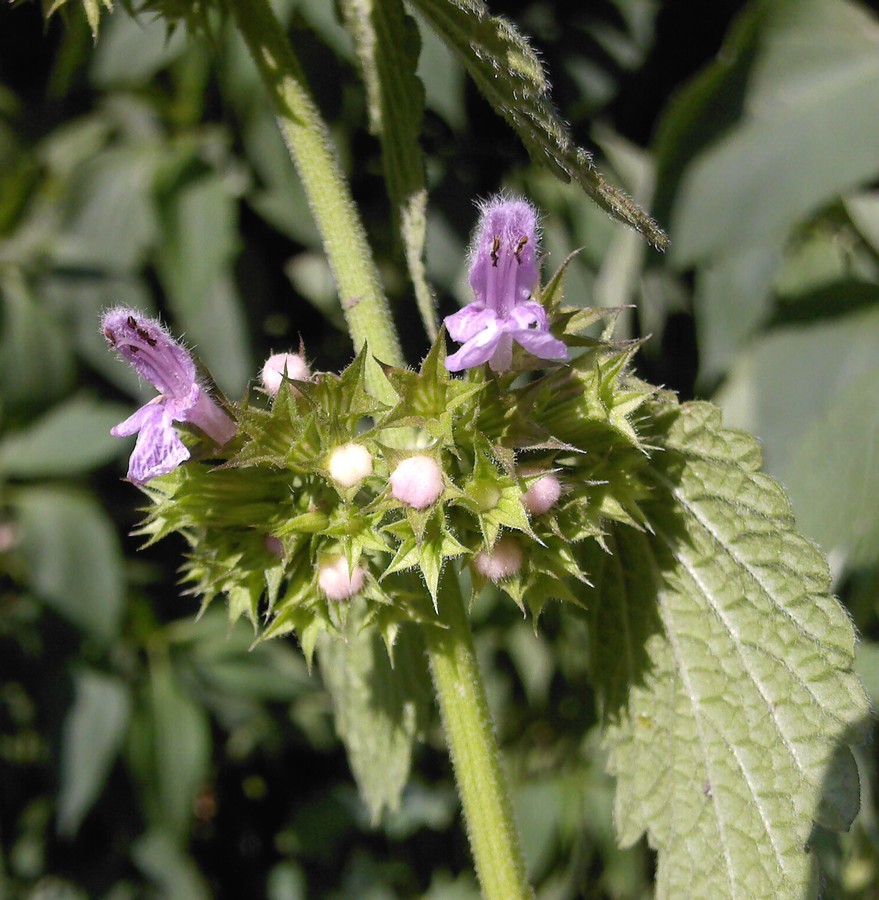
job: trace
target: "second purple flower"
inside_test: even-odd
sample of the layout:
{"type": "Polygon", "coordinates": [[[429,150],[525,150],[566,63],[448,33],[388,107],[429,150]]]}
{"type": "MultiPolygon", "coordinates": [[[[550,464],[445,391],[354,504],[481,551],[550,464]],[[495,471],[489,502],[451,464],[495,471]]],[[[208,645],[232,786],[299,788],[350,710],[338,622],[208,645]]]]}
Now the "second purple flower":
{"type": "Polygon", "coordinates": [[[538,279],[537,251],[538,247],[537,215],[533,205],[523,199],[498,196],[480,206],[481,216],[471,248],[470,285],[477,299],[444,320],[451,339],[463,346],[446,360],[446,367],[455,373],[488,362],[493,371],[500,372],[511,368],[513,342],[517,343],[539,358],[555,360],[568,359],[567,346],[551,334],[545,310],[540,303],[530,299],[538,279]]]}
{"type": "Polygon", "coordinates": [[[195,365],[188,351],[170,336],[158,321],[143,316],[136,310],[119,307],[107,311],[102,318],[102,331],[109,345],[145,379],[159,391],[159,395],[111,430],[112,436],[121,437],[138,434],[134,451],[130,457],[128,477],[133,483],[142,485],[152,478],[169,473],[191,455],[174,428],[174,422],[185,422],[196,426],[219,445],[227,443],[236,433],[236,425],[216,404],[198,382],[195,365]]]}

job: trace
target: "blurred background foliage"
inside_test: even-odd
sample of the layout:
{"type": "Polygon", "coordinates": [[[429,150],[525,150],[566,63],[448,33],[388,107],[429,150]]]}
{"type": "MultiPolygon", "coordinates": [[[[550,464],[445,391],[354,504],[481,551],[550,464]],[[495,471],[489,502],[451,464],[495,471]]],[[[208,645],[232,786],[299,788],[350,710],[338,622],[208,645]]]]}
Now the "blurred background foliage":
{"type": "MultiPolygon", "coordinates": [[[[372,829],[334,730],[329,698],[293,643],[278,640],[248,652],[251,636],[243,622],[230,631],[220,608],[195,621],[196,605],[174,583],[182,545],[173,538],[142,553],[131,536],[143,501],[121,478],[128,446],[107,433],[148,394],[107,352],[97,328],[99,311],[116,302],[158,313],[199,352],[222,390],[238,398],[269,351],[303,346],[318,368],[335,369],[351,358],[327,265],[297,181],[243,45],[228,26],[201,42],[121,11],[103,18],[97,46],[79,9],[43,25],[39,3],[0,6],[0,896],[21,897],[473,897],[477,893],[438,722],[432,722],[400,808],[372,829]]],[[[827,550],[839,592],[863,636],[857,666],[875,703],[879,695],[879,325],[879,22],[870,10],[841,0],[687,3],[676,0],[597,0],[583,6],[543,0],[493,4],[531,34],[552,76],[555,102],[606,174],[651,210],[673,239],[665,257],[598,211],[578,190],[539,170],[435,37],[424,29],[421,62],[427,105],[422,137],[431,191],[427,262],[443,315],[466,299],[465,252],[475,199],[505,186],[529,194],[543,211],[547,270],[583,246],[569,274],[567,300],[584,305],[634,305],[619,321],[627,336],[651,335],[638,361],[642,375],[687,397],[713,397],[730,423],[750,429],[763,441],[767,467],[789,490],[800,527],[827,550]]],[[[605,774],[584,651],[589,620],[564,609],[549,610],[540,634],[489,593],[472,611],[497,726],[511,777],[529,865],[541,898],[650,896],[653,861],[646,845],[616,849],[611,815],[613,785],[605,774]]],[[[280,0],[277,5],[344,158],[412,364],[426,351],[390,212],[351,44],[326,0],[280,0]]],[[[863,809],[849,834],[815,834],[827,897],[879,897],[876,747],[857,747],[863,809]]]]}

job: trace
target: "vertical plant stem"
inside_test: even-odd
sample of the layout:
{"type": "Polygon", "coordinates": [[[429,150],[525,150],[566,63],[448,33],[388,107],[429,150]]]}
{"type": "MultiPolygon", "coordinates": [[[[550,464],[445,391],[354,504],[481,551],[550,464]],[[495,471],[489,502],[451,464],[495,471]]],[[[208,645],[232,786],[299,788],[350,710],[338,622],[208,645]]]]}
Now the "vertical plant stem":
{"type": "Polygon", "coordinates": [[[351,197],[350,190],[332,146],[327,128],[305,82],[301,66],[267,0],[229,0],[239,30],[245,40],[272,101],[281,131],[308,198],[338,289],[342,306],[354,344],[357,350],[368,340],[371,352],[382,361],[396,365],[404,365],[402,353],[361,220],[351,197]]]}
{"type": "Polygon", "coordinates": [[[446,628],[426,627],[425,636],[435,685],[462,803],[470,843],[483,896],[488,900],[515,900],[534,897],[528,882],[524,860],[510,802],[467,616],[457,578],[448,571],[443,580],[439,598],[439,620],[446,628]]]}

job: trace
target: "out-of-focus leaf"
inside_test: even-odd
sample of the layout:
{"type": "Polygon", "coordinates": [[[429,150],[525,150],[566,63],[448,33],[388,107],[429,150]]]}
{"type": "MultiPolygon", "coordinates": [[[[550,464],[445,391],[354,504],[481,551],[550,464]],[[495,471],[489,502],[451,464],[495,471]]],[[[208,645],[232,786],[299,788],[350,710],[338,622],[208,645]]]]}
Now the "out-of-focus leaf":
{"type": "Polygon", "coordinates": [[[26,576],[31,589],[55,610],[92,636],[103,642],[110,642],[117,634],[122,616],[124,599],[124,579],[116,530],[100,506],[87,494],[59,487],[29,487],[18,489],[10,496],[21,529],[21,550],[27,566],[26,576]]]}
{"type": "Polygon", "coordinates": [[[320,246],[320,239],[315,222],[309,211],[308,203],[303,187],[290,161],[289,153],[275,119],[266,104],[253,103],[249,109],[242,135],[248,158],[256,170],[261,186],[254,186],[250,201],[256,211],[272,225],[303,246],[316,248],[320,246]]]}
{"type": "Polygon", "coordinates": [[[845,202],[845,206],[856,228],[877,254],[879,251],[879,192],[873,191],[848,198],[845,202]]]}
{"type": "Polygon", "coordinates": [[[392,206],[396,230],[400,235],[420,315],[430,341],[434,340],[438,332],[435,303],[426,275],[424,261],[427,220],[426,216],[427,196],[424,158],[419,142],[424,106],[424,88],[415,73],[420,49],[419,31],[399,0],[341,0],[341,7],[347,27],[353,38],[361,71],[367,88],[370,129],[381,141],[385,181],[392,206]]]}
{"type": "Polygon", "coordinates": [[[875,18],[859,6],[838,0],[780,0],[774,3],[754,4],[746,14],[748,25],[741,24],[721,63],[727,70],[740,64],[747,70],[744,80],[716,81],[710,108],[725,107],[740,111],[742,115],[707,146],[699,145],[701,124],[694,120],[690,136],[692,158],[679,184],[671,216],[672,258],[681,265],[766,240],[775,240],[793,223],[838,194],[875,176],[879,167],[873,148],[879,144],[879,31],[875,18]]]}
{"type": "Polygon", "coordinates": [[[767,469],[787,487],[802,530],[823,545],[837,565],[848,559],[855,563],[875,560],[879,551],[879,505],[876,501],[879,476],[876,439],[879,432],[879,404],[875,403],[879,384],[879,307],[875,306],[819,324],[773,331],[755,342],[753,349],[739,358],[717,398],[731,424],[754,432],[763,442],[767,469]]]}
{"type": "Polygon", "coordinates": [[[120,147],[107,150],[82,165],[72,182],[65,204],[65,213],[60,232],[51,249],[52,257],[56,264],[81,269],[95,268],[113,272],[130,272],[140,267],[157,235],[158,225],[152,194],[155,175],[162,158],[157,148],[147,145],[143,147],[120,147]]]}
{"type": "Polygon", "coordinates": [[[139,869],[157,886],[159,896],[174,900],[209,900],[211,893],[191,858],[182,851],[173,837],[157,829],[153,829],[137,840],[132,849],[132,856],[139,869]]]}
{"type": "Polygon", "coordinates": [[[128,722],[130,700],[127,688],[119,678],[84,668],[76,674],[75,699],[64,726],[61,761],[61,779],[58,797],[58,832],[67,837],[75,835],[83,818],[91,808],[101,791],[114,759],[122,744],[128,722]]]}
{"type": "Polygon", "coordinates": [[[657,248],[666,248],[669,239],[659,226],[630,198],[609,184],[595,168],[591,156],[574,142],[565,123],[558,115],[549,97],[549,82],[539,59],[527,41],[511,22],[501,17],[492,17],[482,0],[413,0],[412,4],[449,44],[459,56],[476,84],[496,111],[507,119],[536,161],[546,165],[563,181],[574,181],[612,217],[631,226],[641,233],[657,248]]]}
{"type": "Polygon", "coordinates": [[[522,842],[523,852],[528,863],[529,876],[533,879],[538,878],[546,872],[558,839],[558,810],[564,800],[564,785],[557,779],[531,779],[516,790],[513,797],[516,820],[519,825],[522,842]]]}
{"type": "Polygon", "coordinates": [[[122,406],[79,395],[58,405],[25,430],[7,436],[0,441],[0,476],[13,477],[54,477],[78,474],[102,464],[119,455],[123,448],[118,440],[110,435],[110,428],[127,418],[133,411],[122,406]]]}
{"type": "Polygon", "coordinates": [[[231,194],[227,185],[220,176],[211,174],[193,181],[169,192],[163,205],[163,225],[159,264],[163,281],[182,313],[199,308],[205,304],[213,285],[231,263],[239,248],[239,237],[237,231],[237,199],[231,194]]]}
{"type": "Polygon", "coordinates": [[[133,16],[126,11],[119,10],[107,20],[106,27],[96,48],[91,67],[91,81],[96,88],[103,89],[122,86],[138,86],[147,82],[163,69],[169,66],[186,48],[186,34],[182,28],[175,29],[169,36],[167,24],[161,17],[153,14],[133,16]]]}
{"type": "Polygon", "coordinates": [[[335,283],[326,257],[320,253],[305,252],[299,254],[287,262],[284,270],[295,290],[324,315],[326,319],[341,331],[346,331],[344,317],[337,298],[335,283]]]}
{"type": "Polygon", "coordinates": [[[253,373],[248,347],[246,324],[232,274],[232,265],[239,248],[237,225],[237,199],[221,176],[211,174],[190,183],[168,195],[163,206],[163,223],[158,260],[160,273],[179,323],[223,390],[239,394],[253,373]]]}
{"type": "Polygon", "coordinates": [[[284,862],[276,864],[269,872],[266,881],[266,888],[267,900],[306,900],[307,896],[305,875],[301,867],[291,862],[284,862]]]}
{"type": "Polygon", "coordinates": [[[464,101],[465,77],[450,48],[430,29],[424,29],[421,36],[422,48],[419,58],[417,72],[424,86],[426,105],[442,116],[449,125],[456,129],[463,129],[466,123],[466,105],[464,101]]]}
{"type": "Polygon", "coordinates": [[[642,437],[655,448],[647,475],[655,490],[643,507],[652,527],[650,534],[621,526],[612,538],[613,556],[596,550],[592,574],[595,582],[592,669],[601,694],[610,768],[618,780],[615,818],[623,845],[630,845],[646,831],[658,853],[657,895],[730,898],[738,896],[816,896],[815,870],[807,846],[815,821],[834,829],[847,829],[857,810],[859,795],[856,767],[846,744],[862,740],[869,713],[860,683],[851,670],[855,641],[851,622],[830,592],[829,570],[818,549],[795,531],[789,505],[780,487],[760,472],[760,448],[749,435],[721,427],[719,411],[708,404],[655,405],[642,437]]]}
{"type": "Polygon", "coordinates": [[[820,543],[836,562],[841,554],[852,566],[879,564],[879,415],[879,363],[871,371],[864,374],[839,393],[823,416],[814,420],[793,453],[783,478],[804,532],[820,543]]]}
{"type": "Polygon", "coordinates": [[[155,397],[155,388],[138,377],[132,367],[121,364],[114,354],[108,351],[106,340],[100,330],[101,315],[106,310],[116,305],[134,308],[150,316],[156,315],[155,305],[145,281],[133,276],[119,276],[66,272],[52,272],[39,281],[39,293],[47,309],[57,320],[74,345],[78,356],[110,382],[141,402],[155,397]]]}
{"type": "Polygon", "coordinates": [[[855,670],[864,684],[866,690],[874,709],[879,705],[879,643],[862,639],[858,644],[855,662],[855,670]]]}
{"type": "Polygon", "coordinates": [[[424,728],[429,715],[432,695],[423,652],[419,652],[420,637],[404,627],[394,647],[394,668],[390,663],[385,645],[374,628],[357,633],[353,626],[346,642],[325,637],[321,638],[318,656],[322,678],[332,697],[337,731],[347,749],[350,764],[361,794],[369,810],[373,823],[377,823],[384,808],[393,811],[399,807],[401,793],[409,777],[413,740],[424,728]]]}
{"type": "Polygon", "coordinates": [[[199,677],[220,699],[237,696],[263,702],[270,701],[289,702],[305,691],[315,691],[314,682],[309,676],[304,658],[289,642],[277,641],[262,643],[253,648],[253,628],[240,619],[230,630],[227,612],[218,609],[209,611],[191,626],[192,643],[185,643],[182,650],[188,663],[196,668],[199,677]]]}
{"type": "Polygon", "coordinates": [[[757,246],[747,245],[710,261],[697,271],[695,311],[699,342],[699,362],[701,379],[710,379],[722,374],[731,363],[736,352],[742,343],[769,314],[773,297],[772,285],[781,259],[781,246],[778,242],[767,241],[757,246]]]}
{"type": "Polygon", "coordinates": [[[40,407],[65,391],[69,385],[73,375],[73,361],[70,344],[55,319],[37,304],[22,275],[16,269],[9,269],[0,278],[0,303],[2,307],[2,330],[0,334],[0,397],[5,405],[26,405],[31,409],[40,407]]]}
{"type": "Polygon", "coordinates": [[[173,669],[166,658],[154,660],[151,669],[150,698],[155,773],[162,828],[181,839],[188,833],[197,792],[207,783],[211,743],[208,719],[203,709],[181,689],[173,669]]]}

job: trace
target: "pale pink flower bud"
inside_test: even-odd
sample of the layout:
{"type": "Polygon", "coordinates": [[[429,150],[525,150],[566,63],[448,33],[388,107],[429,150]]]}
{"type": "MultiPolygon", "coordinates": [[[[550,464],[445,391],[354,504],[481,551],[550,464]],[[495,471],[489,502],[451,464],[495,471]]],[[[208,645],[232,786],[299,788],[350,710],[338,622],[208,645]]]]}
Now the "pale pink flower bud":
{"type": "Polygon", "coordinates": [[[260,377],[264,388],[271,395],[276,395],[283,381],[284,374],[291,379],[299,381],[305,381],[309,379],[311,374],[309,367],[299,354],[287,352],[274,354],[268,358],[262,369],[260,377]]]}
{"type": "Polygon", "coordinates": [[[530,514],[536,516],[542,515],[556,505],[562,493],[561,482],[554,473],[547,473],[533,482],[521,498],[523,505],[530,514]]]}
{"type": "Polygon", "coordinates": [[[281,540],[275,536],[271,535],[264,535],[264,544],[267,551],[273,555],[280,559],[284,559],[284,546],[281,540]]]}
{"type": "Polygon", "coordinates": [[[349,572],[348,560],[343,556],[330,556],[324,558],[320,563],[318,569],[318,583],[321,590],[330,601],[341,601],[352,597],[362,589],[365,579],[365,569],[359,565],[355,566],[353,572],[349,572]]]}
{"type": "Polygon", "coordinates": [[[330,454],[327,465],[330,477],[339,485],[346,488],[352,487],[373,472],[373,458],[369,451],[362,445],[352,442],[336,447],[330,454]]]}
{"type": "Polygon", "coordinates": [[[444,486],[441,468],[432,457],[425,455],[414,455],[404,460],[397,465],[390,477],[391,492],[396,499],[415,509],[424,509],[433,504],[443,492],[444,486]]]}
{"type": "Polygon", "coordinates": [[[515,575],[520,571],[524,557],[523,551],[517,540],[508,535],[504,535],[498,540],[490,551],[481,551],[474,557],[473,564],[478,573],[496,583],[515,575]]]}

